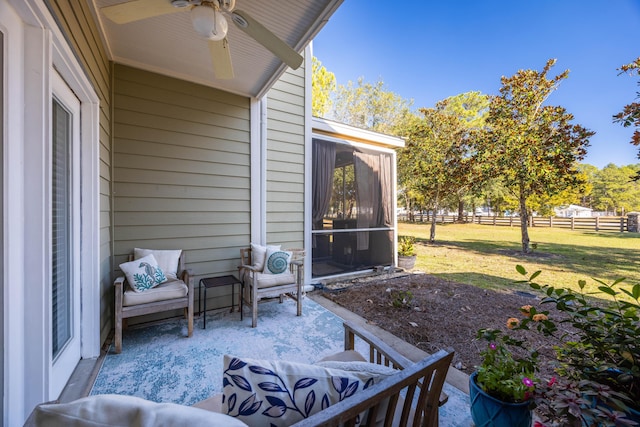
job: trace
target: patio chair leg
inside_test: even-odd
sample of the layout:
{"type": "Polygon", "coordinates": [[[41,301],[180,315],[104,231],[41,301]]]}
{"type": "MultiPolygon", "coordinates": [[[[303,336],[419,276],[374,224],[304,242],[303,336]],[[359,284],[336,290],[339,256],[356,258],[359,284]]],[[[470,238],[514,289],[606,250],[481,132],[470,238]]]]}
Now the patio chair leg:
{"type": "Polygon", "coordinates": [[[122,349],[122,321],[123,319],[117,316],[116,318],[115,333],[114,342],[115,340],[115,352],[119,354],[121,353],[122,349]]]}
{"type": "Polygon", "coordinates": [[[185,315],[187,316],[188,322],[188,337],[191,337],[193,334],[193,316],[191,315],[189,315],[189,309],[187,308],[185,308],[185,315]]]}
{"type": "Polygon", "coordinates": [[[297,293],[296,291],[297,311],[297,316],[301,316],[302,314],[302,306],[303,292],[303,288],[301,280],[298,280],[297,293]]]}
{"type": "Polygon", "coordinates": [[[258,311],[257,302],[257,298],[254,297],[252,303],[252,326],[254,329],[257,325],[257,309],[258,311]]]}

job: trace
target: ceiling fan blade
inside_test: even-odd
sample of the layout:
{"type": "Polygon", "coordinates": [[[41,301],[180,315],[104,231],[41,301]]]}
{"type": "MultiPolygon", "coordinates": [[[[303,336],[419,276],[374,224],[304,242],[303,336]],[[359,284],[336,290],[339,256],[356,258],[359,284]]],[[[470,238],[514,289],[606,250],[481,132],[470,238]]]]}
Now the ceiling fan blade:
{"type": "Polygon", "coordinates": [[[292,69],[297,69],[302,63],[303,59],[301,55],[294,50],[274,34],[244,11],[238,10],[232,11],[232,20],[239,28],[278,57],[292,69]]]}
{"type": "Polygon", "coordinates": [[[191,8],[177,8],[173,6],[169,0],[135,0],[127,2],[101,8],[101,12],[110,20],[118,24],[123,24],[161,15],[187,11],[191,8]]]}
{"type": "Polygon", "coordinates": [[[226,38],[219,41],[213,41],[211,40],[208,42],[215,76],[219,79],[232,79],[234,75],[233,67],[230,54],[229,44],[226,38]]]}

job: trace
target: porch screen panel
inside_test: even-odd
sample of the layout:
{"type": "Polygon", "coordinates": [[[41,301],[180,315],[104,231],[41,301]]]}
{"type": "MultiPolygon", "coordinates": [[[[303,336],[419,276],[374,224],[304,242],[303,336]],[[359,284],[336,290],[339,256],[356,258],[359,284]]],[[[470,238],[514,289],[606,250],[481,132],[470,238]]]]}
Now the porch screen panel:
{"type": "Polygon", "coordinates": [[[313,178],[312,276],[316,277],[374,268],[381,265],[391,265],[393,261],[393,193],[394,162],[392,154],[371,148],[339,143],[330,143],[335,154],[320,145],[326,141],[314,138],[313,178]],[[329,162],[328,156],[333,157],[333,162],[329,162]],[[328,188],[330,177],[332,189],[328,188]],[[330,199],[326,200],[331,190],[330,199]]]}
{"type": "Polygon", "coordinates": [[[52,358],[56,357],[64,347],[71,337],[72,328],[71,321],[71,277],[70,260],[71,256],[70,245],[71,216],[70,155],[71,131],[72,118],[71,113],[54,98],[52,109],[52,192],[51,200],[52,206],[51,216],[52,220],[52,346],[52,358]]]}

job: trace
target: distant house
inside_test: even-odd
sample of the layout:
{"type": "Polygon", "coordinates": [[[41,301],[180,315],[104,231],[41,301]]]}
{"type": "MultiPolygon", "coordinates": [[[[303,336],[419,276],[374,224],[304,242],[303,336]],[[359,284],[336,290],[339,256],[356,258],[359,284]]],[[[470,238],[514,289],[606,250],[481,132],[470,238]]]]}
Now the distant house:
{"type": "Polygon", "coordinates": [[[555,213],[555,216],[560,217],[593,217],[593,209],[577,205],[571,204],[567,206],[562,206],[554,209],[555,213]]]}

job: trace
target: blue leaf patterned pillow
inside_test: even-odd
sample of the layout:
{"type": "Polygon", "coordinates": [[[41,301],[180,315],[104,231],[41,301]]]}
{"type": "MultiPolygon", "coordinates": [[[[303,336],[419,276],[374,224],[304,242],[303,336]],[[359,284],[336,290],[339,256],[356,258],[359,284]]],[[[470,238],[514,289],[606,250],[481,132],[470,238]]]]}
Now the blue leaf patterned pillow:
{"type": "Polygon", "coordinates": [[[128,283],[132,290],[136,292],[142,292],[150,289],[168,280],[159,266],[154,256],[150,254],[144,257],[125,263],[118,265],[125,275],[128,283]]]}
{"type": "Polygon", "coordinates": [[[225,355],[223,373],[223,392],[222,413],[235,417],[251,426],[268,426],[285,427],[310,416],[367,388],[397,371],[390,368],[385,373],[379,370],[359,372],[328,368],[309,364],[280,361],[259,360],[233,357],[225,355]]]}

